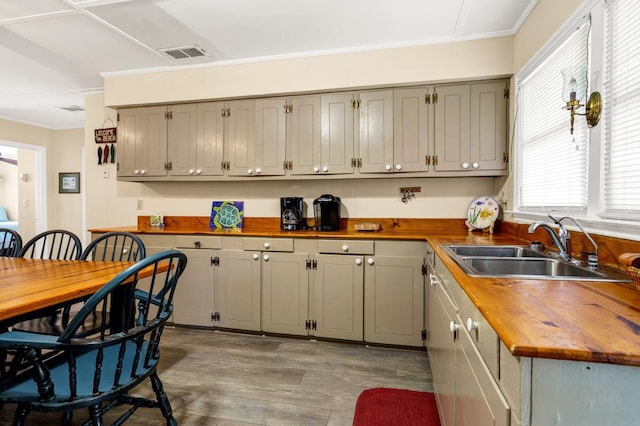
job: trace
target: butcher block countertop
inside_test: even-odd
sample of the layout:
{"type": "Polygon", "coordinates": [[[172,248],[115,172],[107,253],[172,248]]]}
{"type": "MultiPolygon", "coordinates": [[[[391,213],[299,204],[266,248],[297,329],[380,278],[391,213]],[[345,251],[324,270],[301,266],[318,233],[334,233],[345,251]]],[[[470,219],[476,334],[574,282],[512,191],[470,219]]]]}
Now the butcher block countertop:
{"type": "MultiPolygon", "coordinates": [[[[165,217],[165,226],[161,228],[150,228],[148,217],[140,216],[137,226],[95,229],[90,232],[126,231],[142,234],[191,234],[307,238],[371,239],[428,241],[467,295],[492,326],[511,353],[517,356],[546,358],[640,366],[640,293],[632,283],[625,283],[549,280],[528,280],[468,277],[440,247],[449,244],[526,244],[528,235],[522,232],[522,225],[504,223],[493,235],[477,231],[469,233],[461,219],[372,219],[342,220],[341,231],[333,232],[297,231],[291,232],[280,231],[278,218],[246,218],[242,232],[209,230],[209,217],[165,217]],[[359,221],[374,221],[381,224],[381,230],[376,232],[355,231],[352,226],[359,221]]],[[[640,252],[640,242],[594,236],[600,248],[601,260],[615,267],[617,256],[623,252],[640,252]]],[[[572,233],[575,250],[580,248],[580,236],[572,233]]],[[[536,233],[535,238],[545,241],[546,236],[536,233]]]]}

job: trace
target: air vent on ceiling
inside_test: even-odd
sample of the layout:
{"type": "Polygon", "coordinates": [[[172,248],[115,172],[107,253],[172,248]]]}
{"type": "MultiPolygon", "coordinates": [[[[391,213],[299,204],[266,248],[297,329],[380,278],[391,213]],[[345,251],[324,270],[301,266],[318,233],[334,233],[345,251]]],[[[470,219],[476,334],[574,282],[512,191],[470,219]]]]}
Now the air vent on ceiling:
{"type": "Polygon", "coordinates": [[[175,59],[184,59],[205,56],[206,54],[205,50],[198,46],[199,45],[192,45],[160,49],[160,51],[165,53],[169,55],[175,59]]]}
{"type": "Polygon", "coordinates": [[[71,106],[61,107],[61,109],[72,112],[84,111],[84,108],[80,106],[76,105],[69,105],[71,106]]]}

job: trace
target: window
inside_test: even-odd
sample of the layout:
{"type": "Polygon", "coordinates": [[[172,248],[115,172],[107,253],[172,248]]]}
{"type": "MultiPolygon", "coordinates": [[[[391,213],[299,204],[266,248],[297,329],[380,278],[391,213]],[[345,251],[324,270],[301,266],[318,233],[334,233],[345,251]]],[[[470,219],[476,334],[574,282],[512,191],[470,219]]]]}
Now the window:
{"type": "MultiPolygon", "coordinates": [[[[640,236],[640,113],[636,106],[640,96],[640,8],[638,0],[588,0],[582,5],[568,22],[515,78],[517,83],[514,191],[515,199],[514,219],[536,220],[549,213],[556,212],[578,218],[589,230],[626,238],[640,236]],[[576,115],[574,135],[570,135],[570,113],[566,110],[562,99],[563,83],[562,70],[580,64],[587,64],[588,93],[599,90],[603,98],[603,114],[598,125],[590,130],[583,115],[576,115]]],[[[577,111],[584,114],[584,107],[577,111]]]]}
{"type": "Polygon", "coordinates": [[[570,133],[569,112],[563,108],[562,94],[563,90],[563,82],[562,71],[576,64],[587,64],[587,58],[589,27],[585,22],[520,84],[521,110],[521,144],[522,161],[520,171],[519,197],[521,209],[585,209],[587,204],[588,150],[589,134],[586,124],[583,120],[575,119],[573,135],[570,133]]]}
{"type": "Polygon", "coordinates": [[[607,9],[606,29],[604,92],[606,103],[604,122],[604,176],[603,181],[604,209],[601,216],[614,218],[640,220],[640,115],[638,111],[638,103],[640,92],[640,28],[637,24],[640,20],[640,3],[636,0],[611,0],[607,9]]]}

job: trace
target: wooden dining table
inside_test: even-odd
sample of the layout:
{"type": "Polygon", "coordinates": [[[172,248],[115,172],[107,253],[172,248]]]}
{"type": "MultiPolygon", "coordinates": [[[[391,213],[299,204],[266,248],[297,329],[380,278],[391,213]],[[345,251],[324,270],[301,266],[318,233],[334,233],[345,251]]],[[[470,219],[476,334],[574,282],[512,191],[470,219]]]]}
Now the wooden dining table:
{"type": "Polygon", "coordinates": [[[68,302],[81,299],[94,293],[118,274],[134,264],[135,262],[123,262],[72,260],[50,260],[4,257],[0,257],[0,323],[25,314],[43,309],[62,305],[68,302]]]}

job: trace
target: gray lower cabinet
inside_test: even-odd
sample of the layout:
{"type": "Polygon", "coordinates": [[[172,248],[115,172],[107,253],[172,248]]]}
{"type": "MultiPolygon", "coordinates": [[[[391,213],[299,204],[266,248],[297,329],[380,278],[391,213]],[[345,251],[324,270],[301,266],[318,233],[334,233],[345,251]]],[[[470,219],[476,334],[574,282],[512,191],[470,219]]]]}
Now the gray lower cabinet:
{"type": "Polygon", "coordinates": [[[368,342],[412,346],[423,346],[422,332],[424,328],[424,277],[423,272],[425,244],[421,242],[378,241],[375,248],[375,256],[365,256],[364,291],[364,340],[368,342]]]}
{"type": "Polygon", "coordinates": [[[307,335],[309,330],[309,270],[308,265],[309,255],[305,253],[285,253],[271,252],[262,254],[261,262],[262,294],[262,329],[266,332],[279,333],[295,335],[307,335]]]}
{"type": "Polygon", "coordinates": [[[175,293],[173,302],[174,306],[173,320],[177,324],[209,327],[213,327],[213,315],[215,308],[214,288],[216,284],[216,271],[214,267],[214,262],[222,245],[222,238],[215,236],[177,236],[175,247],[187,256],[187,266],[179,282],[180,284],[175,293]]]}
{"type": "MultiPolygon", "coordinates": [[[[314,259],[317,265],[314,269],[312,311],[312,335],[322,337],[361,341],[363,337],[363,255],[317,254],[314,259]]],[[[345,245],[341,242],[336,243],[340,245],[345,245]]]]}
{"type": "Polygon", "coordinates": [[[223,328],[254,331],[261,331],[260,286],[260,252],[254,251],[232,250],[220,250],[219,255],[219,263],[215,291],[216,308],[215,317],[215,326],[223,328]]]}
{"type": "Polygon", "coordinates": [[[440,417],[443,426],[481,426],[485,425],[508,426],[511,420],[511,409],[499,385],[498,358],[499,339],[496,334],[477,317],[478,313],[471,310],[472,303],[462,291],[445,266],[435,257],[435,265],[431,265],[429,273],[429,332],[428,347],[440,417]]]}

